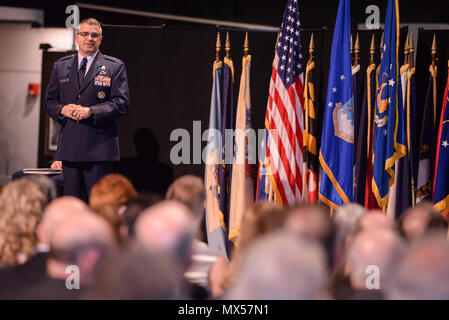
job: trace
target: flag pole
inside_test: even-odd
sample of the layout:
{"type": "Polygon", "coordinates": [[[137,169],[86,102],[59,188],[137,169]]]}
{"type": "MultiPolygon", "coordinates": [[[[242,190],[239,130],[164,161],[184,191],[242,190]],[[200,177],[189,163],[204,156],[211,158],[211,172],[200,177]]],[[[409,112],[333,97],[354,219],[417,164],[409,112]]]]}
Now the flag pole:
{"type": "Polygon", "coordinates": [[[437,49],[436,42],[436,35],[434,34],[431,50],[432,63],[432,67],[434,67],[436,62],[436,53],[437,49]]]}
{"type": "Polygon", "coordinates": [[[216,60],[217,62],[220,61],[221,44],[220,33],[221,32],[217,32],[216,47],[216,60]]]}
{"type": "Polygon", "coordinates": [[[229,34],[229,30],[226,34],[226,39],[225,48],[226,56],[229,60],[230,56],[230,52],[231,46],[229,34]]]}
{"type": "MultiPolygon", "coordinates": [[[[432,45],[431,49],[432,63],[432,69],[435,71],[437,67],[436,68],[436,63],[437,57],[436,59],[437,48],[436,39],[436,35],[434,34],[433,42],[432,45]]],[[[434,127],[436,124],[436,120],[437,122],[436,115],[436,72],[434,72],[435,75],[433,76],[434,88],[434,95],[433,93],[434,100],[433,107],[434,115],[434,127]]]]}
{"type": "Polygon", "coordinates": [[[354,65],[357,66],[358,66],[359,62],[360,44],[359,43],[359,34],[357,33],[354,49],[354,55],[355,53],[354,61],[354,65]]]}
{"type": "Polygon", "coordinates": [[[249,47],[248,32],[246,32],[245,37],[244,44],[243,48],[245,49],[243,51],[244,53],[245,58],[248,54],[249,52],[249,47]]]}
{"type": "Polygon", "coordinates": [[[413,34],[414,33],[410,32],[409,45],[409,52],[410,68],[413,68],[414,66],[414,54],[415,50],[414,49],[413,34]]]}
{"type": "MultiPolygon", "coordinates": [[[[412,197],[412,207],[415,207],[416,203],[416,190],[414,178],[413,152],[411,148],[411,139],[409,139],[409,153],[410,151],[409,158],[411,171],[411,175],[412,197]]],[[[411,71],[414,67],[414,54],[415,50],[414,49],[413,34],[414,33],[410,32],[409,45],[409,59],[410,69],[411,71]]],[[[407,105],[410,110],[410,98],[411,92],[408,92],[408,100],[409,100],[407,105]]],[[[408,127],[409,135],[411,134],[409,125],[408,127]]],[[[408,113],[409,120],[410,122],[410,118],[412,116],[408,113]]],[[[412,72],[414,73],[414,69],[412,72]]]]}
{"type": "Polygon", "coordinates": [[[409,43],[409,38],[410,34],[407,34],[407,36],[404,47],[404,65],[409,63],[409,56],[410,52],[409,43]]]}
{"type": "Polygon", "coordinates": [[[372,39],[370,47],[370,64],[373,64],[374,62],[375,46],[375,36],[373,32],[372,37],[372,39]]]}

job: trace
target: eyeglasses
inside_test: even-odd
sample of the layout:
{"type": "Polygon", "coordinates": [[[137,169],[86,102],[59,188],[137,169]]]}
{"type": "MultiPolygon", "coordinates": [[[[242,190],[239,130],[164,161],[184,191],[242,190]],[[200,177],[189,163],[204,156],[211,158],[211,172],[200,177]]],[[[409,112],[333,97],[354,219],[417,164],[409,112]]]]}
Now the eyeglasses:
{"type": "Polygon", "coordinates": [[[81,37],[86,38],[90,35],[93,39],[98,39],[101,35],[102,34],[96,33],[82,32],[78,32],[78,35],[83,36],[81,37]]]}

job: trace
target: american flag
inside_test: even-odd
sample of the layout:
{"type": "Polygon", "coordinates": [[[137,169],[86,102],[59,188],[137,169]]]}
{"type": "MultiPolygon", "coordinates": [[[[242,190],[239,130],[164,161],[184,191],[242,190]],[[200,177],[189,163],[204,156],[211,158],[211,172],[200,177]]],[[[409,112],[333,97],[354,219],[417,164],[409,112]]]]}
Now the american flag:
{"type": "Polygon", "coordinates": [[[268,159],[272,190],[276,201],[284,206],[302,201],[303,187],[303,105],[304,100],[303,93],[303,68],[300,41],[300,28],[298,0],[289,0],[286,7],[281,28],[278,39],[270,84],[269,95],[266,117],[266,126],[269,133],[266,150],[266,159],[268,159]]]}

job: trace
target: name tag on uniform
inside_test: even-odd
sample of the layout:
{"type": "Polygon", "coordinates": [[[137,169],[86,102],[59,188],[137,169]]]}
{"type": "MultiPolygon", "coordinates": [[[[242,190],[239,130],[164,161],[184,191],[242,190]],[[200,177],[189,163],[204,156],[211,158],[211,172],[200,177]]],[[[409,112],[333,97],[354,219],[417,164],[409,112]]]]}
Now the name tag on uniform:
{"type": "Polygon", "coordinates": [[[65,79],[60,79],[59,82],[61,83],[65,83],[70,81],[70,79],[68,78],[63,78],[65,79]]]}
{"type": "Polygon", "coordinates": [[[99,86],[105,86],[110,87],[111,85],[111,78],[107,76],[102,76],[100,75],[95,77],[94,85],[99,86]]]}

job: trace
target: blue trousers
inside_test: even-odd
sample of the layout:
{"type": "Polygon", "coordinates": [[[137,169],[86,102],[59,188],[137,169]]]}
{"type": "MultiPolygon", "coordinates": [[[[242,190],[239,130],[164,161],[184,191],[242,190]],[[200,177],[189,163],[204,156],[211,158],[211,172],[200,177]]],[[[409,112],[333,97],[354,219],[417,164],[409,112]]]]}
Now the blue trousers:
{"type": "Polygon", "coordinates": [[[88,203],[90,192],[94,184],[98,182],[104,176],[113,172],[114,166],[114,162],[76,162],[62,161],[64,186],[64,195],[68,195],[77,197],[88,203]]]}

